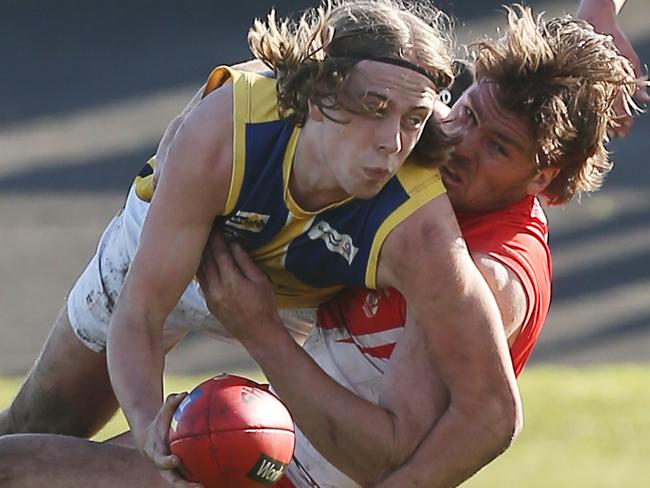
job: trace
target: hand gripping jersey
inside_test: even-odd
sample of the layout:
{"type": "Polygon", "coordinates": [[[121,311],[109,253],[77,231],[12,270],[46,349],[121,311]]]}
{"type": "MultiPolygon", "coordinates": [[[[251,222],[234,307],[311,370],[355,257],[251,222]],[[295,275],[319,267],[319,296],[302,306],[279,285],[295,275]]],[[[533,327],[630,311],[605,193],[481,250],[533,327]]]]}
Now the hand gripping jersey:
{"type": "MultiPolygon", "coordinates": [[[[275,80],[259,74],[219,67],[213,71],[207,83],[206,94],[229,81],[233,84],[234,110],[234,145],[232,178],[224,217],[217,222],[227,234],[241,242],[268,274],[275,287],[280,308],[315,307],[344,286],[362,286],[375,289],[378,257],[383,241],[392,229],[419,207],[445,191],[437,171],[408,161],[376,196],[367,200],[349,198],[313,212],[304,211],[292,198],[288,186],[300,129],[278,115],[275,80]]],[[[151,160],[136,179],[137,194],[147,201],[152,195],[153,164],[156,160],[151,160]]]]}
{"type": "MultiPolygon", "coordinates": [[[[344,291],[318,309],[317,327],[310,333],[304,347],[324,371],[339,383],[366,400],[377,403],[379,396],[379,386],[385,367],[400,336],[406,320],[406,301],[395,289],[382,291],[356,288],[344,291]]],[[[458,215],[461,229],[471,251],[485,254],[509,267],[523,283],[528,305],[526,317],[516,339],[510,348],[515,374],[519,375],[527,360],[543,325],[550,303],[551,279],[551,260],[547,241],[548,235],[547,222],[539,202],[532,197],[528,197],[507,208],[487,214],[458,215]]],[[[289,466],[288,479],[297,487],[354,487],[359,486],[326,461],[313,447],[301,432],[297,431],[297,444],[293,463],[289,466]]]]}

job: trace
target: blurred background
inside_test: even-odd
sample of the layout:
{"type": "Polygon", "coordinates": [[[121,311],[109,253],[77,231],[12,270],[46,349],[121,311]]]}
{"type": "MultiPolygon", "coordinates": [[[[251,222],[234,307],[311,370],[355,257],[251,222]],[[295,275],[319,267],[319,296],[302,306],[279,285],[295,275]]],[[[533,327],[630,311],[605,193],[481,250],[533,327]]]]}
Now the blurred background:
{"type": "MultiPolygon", "coordinates": [[[[250,0],[243,2],[148,0],[79,2],[75,1],[0,0],[0,295],[0,408],[16,390],[18,380],[32,364],[71,285],[88,261],[107,222],[120,207],[133,177],[153,152],[169,120],[181,110],[215,65],[247,59],[246,33],[254,17],[264,17],[273,4],[282,15],[313,5],[314,1],[250,0]]],[[[521,383],[528,422],[522,441],[477,478],[472,486],[588,486],[593,487],[646,486],[650,438],[648,370],[650,352],[650,116],[639,117],[628,139],[610,144],[616,166],[602,191],[563,208],[548,209],[555,269],[552,311],[521,383]],[[531,481],[543,471],[546,475],[535,483],[531,481]]],[[[254,371],[254,365],[240,348],[190,335],[170,354],[169,373],[191,376],[190,387],[200,377],[223,371],[254,371]]],[[[435,3],[457,19],[457,39],[464,44],[494,31],[504,20],[501,0],[439,0],[435,3]]],[[[643,61],[650,61],[650,11],[647,0],[629,0],[619,19],[643,61]]],[[[548,16],[574,12],[579,1],[527,1],[537,12],[546,11],[548,16]]]]}

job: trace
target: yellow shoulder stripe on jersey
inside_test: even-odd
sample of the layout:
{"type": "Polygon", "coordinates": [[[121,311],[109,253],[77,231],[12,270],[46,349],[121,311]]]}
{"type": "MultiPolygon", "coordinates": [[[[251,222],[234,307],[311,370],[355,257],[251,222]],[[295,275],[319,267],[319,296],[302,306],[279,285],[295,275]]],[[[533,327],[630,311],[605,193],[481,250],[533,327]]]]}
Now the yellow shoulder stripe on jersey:
{"type": "Polygon", "coordinates": [[[410,197],[400,206],[391,213],[381,225],[377,231],[373,241],[366,269],[365,283],[367,287],[373,289],[377,288],[377,276],[378,256],[384,241],[390,232],[400,223],[415,211],[433,199],[446,192],[438,170],[419,165],[414,161],[408,160],[398,171],[396,176],[410,197]]]}
{"type": "Polygon", "coordinates": [[[276,84],[274,79],[255,73],[236,70],[226,66],[219,66],[213,70],[207,81],[204,96],[230,81],[233,85],[233,163],[230,187],[224,213],[228,214],[233,211],[240,193],[245,170],[246,124],[251,123],[258,123],[278,120],[276,92],[275,91],[276,84]]]}
{"type": "Polygon", "coordinates": [[[156,161],[155,155],[148,160],[146,164],[150,169],[150,171],[146,171],[142,170],[134,179],[135,192],[139,199],[146,202],[150,202],[153,196],[154,189],[153,182],[154,172],[156,161]]]}
{"type": "MultiPolygon", "coordinates": [[[[256,73],[238,71],[226,66],[219,66],[213,70],[209,76],[203,93],[203,97],[227,83],[232,81],[233,87],[233,159],[231,179],[226,206],[223,213],[227,214],[233,211],[240,192],[245,170],[246,124],[278,120],[277,105],[275,90],[275,80],[256,73]]],[[[134,182],[137,196],[143,201],[150,202],[154,194],[153,177],[153,171],[155,164],[155,155],[146,164],[153,170],[149,174],[142,173],[136,177],[134,182]]]]}
{"type": "Polygon", "coordinates": [[[233,157],[231,179],[224,214],[232,212],[237,201],[243,180],[245,167],[243,163],[244,158],[242,157],[245,151],[245,143],[243,135],[241,133],[241,127],[238,121],[245,117],[247,112],[246,103],[246,91],[245,86],[242,90],[242,84],[245,85],[245,79],[241,75],[241,73],[226,66],[219,66],[212,71],[208,78],[204,93],[204,97],[229,81],[233,83],[233,157]]]}

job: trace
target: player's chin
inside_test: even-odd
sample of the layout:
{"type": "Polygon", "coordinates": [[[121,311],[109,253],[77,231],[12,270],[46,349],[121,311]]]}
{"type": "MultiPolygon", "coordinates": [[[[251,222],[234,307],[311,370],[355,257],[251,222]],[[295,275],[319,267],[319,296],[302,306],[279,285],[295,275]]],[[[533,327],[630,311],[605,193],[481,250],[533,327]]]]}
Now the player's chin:
{"type": "Polygon", "coordinates": [[[357,185],[356,184],[355,188],[351,188],[349,194],[355,198],[362,199],[370,199],[376,196],[384,187],[388,183],[389,178],[382,181],[363,182],[365,183],[357,185]]]}

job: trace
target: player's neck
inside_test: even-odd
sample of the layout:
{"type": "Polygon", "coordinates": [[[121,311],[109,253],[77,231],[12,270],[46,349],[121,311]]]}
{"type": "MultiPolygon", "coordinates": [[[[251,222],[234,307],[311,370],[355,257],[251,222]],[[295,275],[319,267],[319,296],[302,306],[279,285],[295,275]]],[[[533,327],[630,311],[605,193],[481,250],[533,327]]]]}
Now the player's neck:
{"type": "Polygon", "coordinates": [[[313,137],[309,130],[303,129],[297,144],[296,151],[292,167],[292,171],[289,181],[289,190],[295,202],[303,209],[309,211],[316,211],[338,201],[344,200],[348,196],[335,179],[323,155],[320,144],[313,137]]]}

